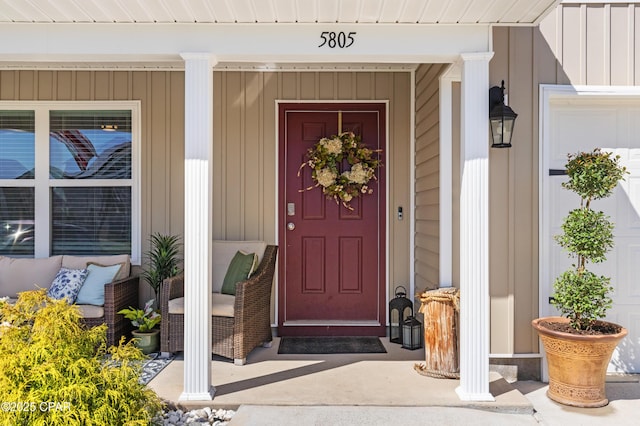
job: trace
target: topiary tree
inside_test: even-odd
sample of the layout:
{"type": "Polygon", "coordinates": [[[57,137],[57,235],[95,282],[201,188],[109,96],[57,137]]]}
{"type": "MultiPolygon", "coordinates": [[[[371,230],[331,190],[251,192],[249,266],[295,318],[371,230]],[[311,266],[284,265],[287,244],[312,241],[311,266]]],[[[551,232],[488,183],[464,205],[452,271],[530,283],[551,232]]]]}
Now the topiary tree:
{"type": "Polygon", "coordinates": [[[554,286],[555,292],[551,303],[568,318],[572,327],[577,330],[590,330],[598,319],[604,318],[607,310],[611,307],[612,301],[608,294],[612,289],[610,285],[610,278],[597,275],[587,269],[588,262],[598,263],[606,260],[606,254],[613,246],[613,233],[614,225],[604,213],[591,208],[591,201],[610,196],[619,181],[623,180],[627,169],[619,164],[620,157],[597,149],[592,152],[583,152],[573,155],[569,155],[566,167],[569,181],[562,184],[564,188],[571,190],[581,197],[580,207],[569,212],[562,225],[563,234],[556,236],[555,240],[577,260],[571,269],[566,271],[556,279],[554,286]]]}
{"type": "Polygon", "coordinates": [[[0,301],[0,424],[7,425],[148,425],[162,407],[161,401],[153,391],[139,382],[142,365],[143,354],[129,342],[125,344],[123,339],[118,346],[106,347],[106,325],[88,329],[82,324],[79,309],[63,300],[53,300],[46,296],[46,289],[21,293],[15,305],[0,301]]]}

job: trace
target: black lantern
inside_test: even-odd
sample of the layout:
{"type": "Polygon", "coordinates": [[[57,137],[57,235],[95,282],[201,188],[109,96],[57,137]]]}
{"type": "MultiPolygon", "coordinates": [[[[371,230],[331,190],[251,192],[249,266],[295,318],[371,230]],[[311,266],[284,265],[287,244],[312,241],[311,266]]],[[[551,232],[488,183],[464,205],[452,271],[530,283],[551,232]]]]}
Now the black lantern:
{"type": "Polygon", "coordinates": [[[390,342],[401,344],[403,343],[402,327],[405,320],[413,315],[413,303],[406,297],[406,289],[399,285],[395,290],[395,298],[390,301],[389,306],[389,324],[390,322],[389,332],[390,342]],[[405,290],[400,292],[399,289],[405,290]]]}
{"type": "Polygon", "coordinates": [[[418,349],[422,347],[422,338],[423,334],[422,325],[420,321],[415,318],[416,317],[411,316],[403,322],[402,327],[402,348],[413,350],[418,349]]]}
{"type": "Polygon", "coordinates": [[[511,108],[504,103],[504,81],[503,79],[501,87],[495,86],[489,89],[489,114],[492,139],[492,148],[508,148],[512,146],[511,142],[515,120],[517,115],[511,108]]]}

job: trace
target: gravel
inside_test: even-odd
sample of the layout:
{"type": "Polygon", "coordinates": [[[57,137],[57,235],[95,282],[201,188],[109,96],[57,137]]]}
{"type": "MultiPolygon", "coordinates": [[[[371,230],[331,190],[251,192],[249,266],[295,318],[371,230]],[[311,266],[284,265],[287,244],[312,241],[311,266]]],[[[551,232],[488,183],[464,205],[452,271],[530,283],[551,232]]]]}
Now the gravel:
{"type": "Polygon", "coordinates": [[[223,426],[227,425],[235,413],[233,410],[217,409],[213,409],[208,407],[188,411],[184,411],[178,407],[169,404],[163,413],[162,417],[159,415],[153,419],[153,425],[158,426],[200,425],[208,425],[223,426]]]}

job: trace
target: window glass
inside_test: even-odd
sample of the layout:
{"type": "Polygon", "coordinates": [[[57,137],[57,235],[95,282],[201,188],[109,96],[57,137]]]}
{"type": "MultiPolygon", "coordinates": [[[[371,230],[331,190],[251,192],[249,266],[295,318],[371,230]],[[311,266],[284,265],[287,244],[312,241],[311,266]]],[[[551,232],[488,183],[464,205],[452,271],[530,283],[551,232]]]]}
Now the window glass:
{"type": "Polygon", "coordinates": [[[0,255],[19,256],[34,256],[34,187],[0,187],[0,255]]]}
{"type": "Polygon", "coordinates": [[[34,179],[35,153],[35,143],[34,124],[35,116],[34,111],[12,111],[0,110],[0,179],[34,179]]]}
{"type": "Polygon", "coordinates": [[[52,213],[51,254],[68,254],[89,255],[112,254],[131,254],[131,187],[56,187],[51,190],[52,213]]]}
{"type": "Polygon", "coordinates": [[[54,179],[131,179],[131,111],[50,111],[50,176],[54,179]]]}

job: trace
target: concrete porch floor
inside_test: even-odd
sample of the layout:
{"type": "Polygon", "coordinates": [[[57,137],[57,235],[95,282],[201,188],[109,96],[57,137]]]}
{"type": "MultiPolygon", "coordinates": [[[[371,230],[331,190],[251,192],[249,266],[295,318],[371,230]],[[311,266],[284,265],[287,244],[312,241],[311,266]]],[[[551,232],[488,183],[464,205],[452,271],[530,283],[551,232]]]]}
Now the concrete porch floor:
{"type": "Polygon", "coordinates": [[[383,354],[295,355],[278,355],[279,338],[275,337],[271,348],[258,348],[251,352],[245,366],[236,366],[231,361],[215,357],[212,363],[212,383],[216,390],[213,401],[193,402],[178,401],[183,388],[183,362],[179,356],[148,384],[161,397],[189,408],[205,406],[237,410],[241,405],[285,406],[445,407],[476,408],[486,411],[533,415],[532,403],[497,373],[490,373],[490,391],[496,400],[492,402],[465,402],[460,400],[455,391],[459,380],[429,378],[418,373],[413,368],[415,363],[424,362],[424,349],[411,351],[389,342],[389,338],[380,338],[388,353],[383,354]]]}
{"type": "Polygon", "coordinates": [[[204,406],[237,410],[229,426],[277,426],[322,425],[341,426],[401,424],[407,426],[472,424],[476,426],[556,425],[561,426],[577,424],[588,426],[613,425],[620,426],[637,425],[640,417],[640,375],[608,377],[606,391],[610,402],[608,406],[595,409],[585,409],[563,406],[552,401],[546,396],[547,384],[539,382],[517,382],[510,384],[497,373],[490,373],[490,390],[496,402],[461,402],[454,390],[459,384],[459,380],[437,379],[421,376],[413,368],[415,363],[424,361],[424,350],[409,351],[389,342],[387,338],[380,338],[387,350],[386,354],[324,355],[277,355],[279,339],[275,337],[272,348],[258,348],[251,353],[246,366],[235,366],[231,361],[217,358],[212,361],[212,383],[217,388],[213,401],[184,403],[178,400],[183,388],[183,363],[178,357],[148,384],[164,399],[177,403],[187,409],[204,406]]]}

